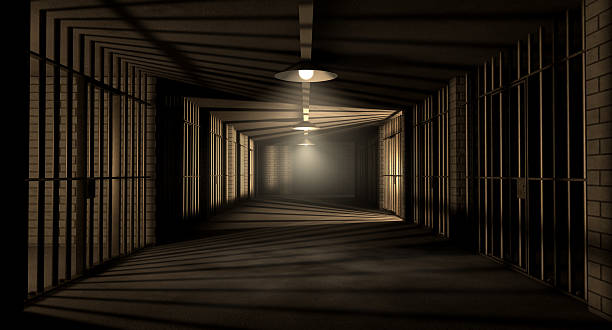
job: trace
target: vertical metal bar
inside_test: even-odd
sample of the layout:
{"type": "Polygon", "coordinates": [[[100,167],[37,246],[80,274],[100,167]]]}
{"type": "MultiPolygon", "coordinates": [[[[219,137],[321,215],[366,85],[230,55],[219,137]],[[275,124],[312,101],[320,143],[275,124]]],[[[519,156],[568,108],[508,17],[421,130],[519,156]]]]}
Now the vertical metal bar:
{"type": "MultiPolygon", "coordinates": [[[[84,77],[79,77],[78,90],[79,101],[77,112],[77,144],[78,154],[77,152],[78,162],[77,175],[80,181],[77,187],[77,201],[78,205],[77,214],[77,223],[75,227],[77,234],[76,250],[77,256],[77,272],[84,272],[87,266],[87,190],[87,182],[86,178],[87,174],[87,113],[88,101],[87,84],[84,77]]],[[[82,33],[79,38],[79,64],[81,73],[85,73],[85,37],[82,33]]]]}
{"type": "Polygon", "coordinates": [[[485,254],[488,255],[489,253],[489,243],[488,212],[488,186],[489,182],[488,177],[488,146],[487,141],[488,133],[487,135],[488,127],[488,118],[487,114],[488,110],[488,98],[491,97],[487,95],[487,83],[488,73],[487,66],[485,63],[484,70],[484,83],[483,81],[485,95],[484,98],[484,130],[484,178],[485,176],[484,185],[484,197],[485,231],[485,254]]]}
{"type": "MultiPolygon", "coordinates": [[[[522,172],[522,158],[521,156],[524,151],[522,147],[521,134],[521,128],[524,123],[521,117],[522,98],[521,91],[521,87],[525,88],[523,83],[517,87],[517,123],[517,137],[518,142],[517,147],[518,151],[517,154],[518,180],[521,180],[523,185],[527,182],[521,177],[525,174],[522,172]]],[[[523,215],[522,206],[523,202],[520,197],[518,200],[518,231],[519,235],[518,247],[519,267],[523,267],[524,263],[523,256],[523,215]]]]}
{"type": "MultiPolygon", "coordinates": [[[[46,157],[45,148],[46,124],[46,30],[46,11],[42,10],[39,13],[39,50],[41,57],[39,61],[39,114],[38,118],[39,124],[38,147],[38,174],[41,179],[46,178],[46,167],[45,161],[46,157]]],[[[40,180],[38,184],[38,216],[37,239],[37,292],[41,294],[44,290],[45,270],[45,180],[40,180]]]]}
{"type": "MultiPolygon", "coordinates": [[[[130,133],[131,134],[130,141],[130,146],[131,168],[130,175],[132,178],[128,181],[130,181],[131,193],[131,218],[130,225],[131,235],[130,250],[134,252],[135,240],[135,232],[134,234],[135,226],[135,189],[134,185],[135,179],[134,180],[135,172],[135,155],[134,151],[135,127],[135,101],[132,99],[131,106],[130,133]]],[[[133,64],[131,67],[131,95],[135,95],[135,67],[133,64]]]]}
{"type": "MultiPolygon", "coordinates": [[[[114,116],[113,111],[114,97],[113,93],[109,89],[108,94],[108,168],[107,170],[109,178],[108,189],[108,198],[107,243],[107,252],[109,260],[113,258],[113,241],[112,237],[113,227],[112,225],[113,221],[113,178],[115,174],[113,171],[114,153],[113,143],[114,143],[113,139],[114,125],[113,127],[114,116]]],[[[110,51],[109,58],[109,73],[108,82],[109,86],[114,87],[114,54],[110,51]]]]}
{"type": "Polygon", "coordinates": [[[556,62],[556,53],[555,53],[557,33],[556,24],[553,24],[551,43],[552,47],[551,48],[552,68],[551,72],[552,76],[551,86],[550,86],[552,93],[552,158],[552,175],[554,179],[552,182],[553,188],[552,192],[553,214],[553,233],[552,237],[553,243],[553,285],[556,286],[560,283],[558,282],[557,261],[557,204],[556,197],[557,193],[556,148],[557,150],[556,131],[556,88],[555,84],[556,80],[556,73],[557,69],[556,62]]]}
{"type": "Polygon", "coordinates": [[[144,175],[143,184],[143,218],[144,234],[144,245],[147,246],[147,181],[147,145],[148,119],[147,121],[149,115],[148,110],[148,80],[149,78],[147,74],[145,74],[144,95],[144,101],[146,102],[144,106],[144,123],[143,154],[143,177],[144,175]]]}
{"type": "Polygon", "coordinates": [[[464,115],[465,135],[464,139],[465,143],[464,147],[465,155],[464,162],[465,160],[465,209],[464,214],[466,222],[471,225],[470,217],[470,213],[469,200],[470,191],[469,176],[470,178],[469,166],[470,158],[471,156],[469,152],[470,148],[469,143],[469,131],[470,127],[469,118],[469,111],[470,109],[468,105],[470,100],[468,90],[469,92],[469,85],[468,75],[467,72],[464,76],[464,115]]]}
{"type": "MultiPolygon", "coordinates": [[[[500,242],[500,258],[504,259],[504,228],[503,224],[505,219],[504,218],[503,192],[504,180],[501,178],[504,176],[503,171],[503,111],[504,113],[503,104],[503,88],[499,93],[499,163],[499,185],[500,189],[499,200],[500,206],[499,210],[500,242]]],[[[503,57],[502,59],[503,54],[500,50],[499,55],[499,59],[498,66],[499,64],[498,83],[500,88],[503,87],[503,57]]]]}
{"type": "Polygon", "coordinates": [[[223,203],[225,207],[228,201],[228,186],[227,184],[229,172],[226,165],[227,161],[227,124],[223,122],[222,127],[223,127],[222,132],[222,137],[223,137],[221,141],[222,145],[222,149],[221,154],[223,163],[222,164],[223,174],[222,178],[223,186],[222,192],[223,196],[223,203]]]}
{"type": "Polygon", "coordinates": [[[524,103],[525,115],[522,122],[525,134],[525,161],[524,159],[525,167],[525,188],[526,192],[525,205],[526,210],[525,213],[525,222],[526,242],[525,246],[526,252],[526,257],[525,264],[527,273],[531,275],[531,250],[530,237],[531,233],[530,230],[532,220],[530,216],[530,205],[531,207],[530,198],[529,179],[531,175],[529,169],[529,118],[528,114],[529,110],[529,76],[531,72],[531,34],[528,35],[527,50],[527,79],[525,79],[524,97],[523,101],[524,103]]]}
{"type": "MultiPolygon", "coordinates": [[[[566,150],[567,154],[566,167],[568,179],[571,177],[570,169],[571,171],[570,162],[571,157],[570,140],[571,133],[570,130],[570,73],[569,48],[569,35],[570,31],[569,22],[569,10],[566,10],[565,15],[565,26],[566,30],[565,37],[566,37],[565,44],[566,84],[566,150]]],[[[571,229],[571,181],[567,180],[567,220],[568,243],[568,291],[573,293],[572,278],[573,274],[572,269],[572,259],[571,255],[572,247],[571,236],[572,238],[571,229]]]]}
{"type": "Polygon", "coordinates": [[[73,31],[72,27],[67,29],[67,64],[70,69],[67,73],[66,119],[66,179],[66,207],[65,244],[66,248],[65,255],[65,279],[70,281],[72,270],[72,184],[72,166],[72,161],[73,121],[73,74],[74,58],[73,54],[74,50],[73,31]]]}
{"type": "Polygon", "coordinates": [[[124,109],[123,118],[123,160],[124,164],[123,179],[123,218],[123,239],[124,247],[123,245],[124,254],[128,254],[128,213],[128,183],[129,179],[128,168],[128,117],[129,113],[128,94],[128,78],[129,74],[127,61],[123,61],[123,87],[125,95],[124,94],[123,111],[124,109]]]}
{"type": "MultiPolygon", "coordinates": [[[[61,89],[60,70],[59,66],[55,65],[53,70],[54,74],[53,81],[54,95],[53,99],[54,103],[53,120],[53,179],[59,178],[60,164],[60,142],[61,136],[60,132],[61,116],[60,108],[61,110],[60,95],[61,89]]],[[[60,219],[59,200],[60,182],[57,180],[53,180],[52,188],[53,190],[52,200],[53,204],[52,209],[52,278],[51,282],[52,286],[57,286],[59,281],[59,223],[60,219]]],[[[59,62],[61,45],[61,20],[54,18],[54,60],[59,62]]]]}
{"type": "Polygon", "coordinates": [[[539,84],[539,157],[539,170],[540,178],[539,182],[540,198],[540,267],[540,280],[544,280],[544,228],[544,207],[543,194],[544,192],[543,187],[544,183],[542,179],[544,175],[543,174],[543,131],[542,133],[543,126],[542,122],[543,116],[543,93],[542,89],[543,85],[542,56],[542,27],[540,27],[538,31],[539,34],[538,39],[538,68],[539,72],[538,76],[539,84]]]}
{"type": "MultiPolygon", "coordinates": [[[[95,183],[94,176],[95,178],[95,137],[94,133],[95,127],[95,89],[94,85],[90,83],[89,86],[90,97],[89,122],[89,130],[88,134],[89,142],[89,183],[95,183]]],[[[95,197],[89,196],[89,243],[88,249],[89,253],[89,265],[90,267],[94,265],[94,204],[95,197]]],[[[92,79],[95,79],[95,42],[90,40],[90,49],[89,53],[90,59],[90,64],[89,68],[92,79]]],[[[88,194],[91,188],[92,187],[88,187],[88,194]]]]}
{"type": "Polygon", "coordinates": [[[438,91],[437,113],[435,117],[436,122],[437,126],[436,132],[438,145],[436,149],[436,164],[437,170],[436,177],[437,184],[436,188],[437,192],[437,203],[436,207],[437,217],[437,228],[438,234],[444,234],[443,229],[442,209],[441,204],[441,193],[443,185],[442,175],[441,168],[442,168],[441,155],[442,150],[444,147],[441,142],[441,126],[443,106],[443,95],[442,91],[438,91]]]}
{"type": "Polygon", "coordinates": [[[249,136],[247,139],[247,158],[248,156],[247,165],[247,172],[248,170],[247,176],[248,174],[247,181],[247,191],[248,189],[247,195],[250,200],[251,196],[251,139],[249,136]]]}
{"type": "MultiPolygon", "coordinates": [[[[98,236],[98,262],[101,263],[104,261],[104,232],[103,228],[104,218],[104,185],[105,181],[104,176],[104,122],[105,114],[104,110],[105,104],[104,99],[105,93],[104,89],[99,89],[99,111],[98,130],[99,158],[98,163],[100,179],[99,188],[99,195],[98,236]]],[[[105,74],[105,51],[104,47],[100,47],[99,61],[100,81],[104,84],[105,74]]]]}
{"type": "MultiPolygon", "coordinates": [[[[451,225],[450,222],[451,221],[449,204],[450,198],[450,191],[449,186],[450,180],[449,157],[450,150],[449,137],[449,119],[450,101],[449,94],[451,89],[447,88],[446,104],[447,110],[445,116],[445,174],[445,207],[446,229],[446,237],[449,238],[451,233],[450,230],[451,225]]],[[[458,76],[456,79],[458,80],[458,76]]]]}
{"type": "MultiPolygon", "coordinates": [[[[583,208],[583,248],[584,262],[583,266],[584,282],[583,298],[587,298],[588,286],[588,267],[588,236],[587,219],[586,180],[587,173],[586,168],[586,123],[586,98],[585,94],[586,90],[585,56],[585,52],[583,51],[581,55],[582,81],[582,89],[581,93],[582,97],[582,124],[581,124],[583,136],[582,137],[583,144],[582,149],[583,154],[582,157],[583,162],[582,166],[583,172],[583,205],[586,205],[583,208]]],[[[581,41],[582,50],[586,49],[585,38],[586,25],[585,18],[585,9],[583,4],[581,7],[581,41]]]]}
{"type": "Polygon", "coordinates": [[[191,113],[192,111],[193,129],[192,133],[193,138],[192,149],[193,152],[192,157],[192,164],[193,166],[192,171],[193,175],[192,182],[192,212],[193,216],[197,216],[197,189],[198,171],[197,173],[198,165],[198,155],[197,151],[198,135],[198,124],[197,117],[195,109],[195,105],[190,101],[191,113]]]}
{"type": "MultiPolygon", "coordinates": [[[[137,206],[137,247],[140,248],[141,246],[141,237],[142,233],[141,226],[141,189],[140,185],[141,181],[140,176],[141,178],[141,132],[142,126],[141,128],[142,113],[141,108],[142,106],[140,102],[132,102],[135,103],[138,110],[137,117],[137,148],[136,157],[137,161],[136,172],[136,179],[135,179],[137,187],[136,186],[137,206]]],[[[139,69],[138,74],[138,84],[136,90],[138,93],[134,92],[134,96],[136,96],[142,100],[142,73],[139,69]]]]}
{"type": "Polygon", "coordinates": [[[181,145],[182,150],[181,169],[181,216],[186,219],[186,187],[187,183],[186,179],[187,175],[187,144],[187,140],[186,136],[188,132],[188,129],[186,123],[187,116],[186,115],[186,99],[182,97],[182,106],[181,110],[182,114],[180,122],[182,126],[181,136],[182,140],[181,145]]]}
{"type": "Polygon", "coordinates": [[[478,251],[482,254],[482,219],[481,215],[482,209],[482,198],[480,198],[480,183],[482,174],[481,171],[482,171],[480,163],[481,156],[480,145],[481,135],[482,133],[480,129],[480,98],[481,100],[480,92],[482,83],[481,78],[481,71],[480,66],[478,66],[477,73],[477,92],[478,96],[476,102],[477,109],[476,114],[475,134],[477,135],[474,140],[476,141],[477,159],[477,182],[476,186],[478,187],[478,229],[478,251]]]}
{"type": "Polygon", "coordinates": [[[236,200],[240,200],[241,196],[241,179],[240,181],[241,173],[241,157],[240,132],[239,134],[237,130],[235,134],[236,138],[236,143],[235,152],[236,162],[235,160],[236,166],[236,192],[237,192],[236,196],[236,200]]]}

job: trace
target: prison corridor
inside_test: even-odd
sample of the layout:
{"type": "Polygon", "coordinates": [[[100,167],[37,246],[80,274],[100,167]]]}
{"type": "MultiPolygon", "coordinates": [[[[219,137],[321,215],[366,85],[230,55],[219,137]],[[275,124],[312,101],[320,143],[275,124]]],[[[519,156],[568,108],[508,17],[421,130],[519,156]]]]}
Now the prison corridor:
{"type": "Polygon", "coordinates": [[[247,329],[518,329],[604,329],[607,322],[589,312],[581,302],[489,259],[460,249],[447,240],[433,235],[429,230],[402,221],[394,215],[344,204],[283,198],[262,198],[248,201],[201,224],[192,230],[194,237],[173,243],[143,249],[101,272],[84,278],[55,291],[25,308],[25,324],[58,325],[79,328],[126,328],[153,329],[174,328],[247,329]]]}

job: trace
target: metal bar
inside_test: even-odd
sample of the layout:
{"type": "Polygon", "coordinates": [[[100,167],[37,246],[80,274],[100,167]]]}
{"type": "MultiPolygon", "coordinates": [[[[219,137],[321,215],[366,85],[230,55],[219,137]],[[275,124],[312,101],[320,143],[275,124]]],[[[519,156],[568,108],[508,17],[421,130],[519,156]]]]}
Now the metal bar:
{"type": "MultiPolygon", "coordinates": [[[[529,184],[527,181],[525,185],[526,193],[525,216],[526,224],[525,222],[526,242],[525,246],[526,252],[526,259],[525,261],[527,274],[531,276],[531,245],[530,240],[531,230],[531,224],[532,220],[530,216],[530,209],[531,205],[530,200],[530,193],[529,184]]],[[[529,80],[525,78],[525,85],[524,92],[525,96],[523,101],[524,103],[525,115],[522,124],[524,125],[525,139],[525,161],[524,159],[525,167],[525,177],[529,178],[531,176],[529,163],[529,119],[528,114],[529,110],[529,80]]],[[[527,73],[531,74],[531,39],[532,35],[528,33],[527,52],[527,73]]]]}
{"type": "MultiPolygon", "coordinates": [[[[586,299],[588,290],[588,254],[588,242],[587,211],[586,204],[587,206],[587,201],[586,197],[587,193],[586,180],[583,184],[583,205],[585,206],[583,209],[583,252],[584,258],[583,271],[584,283],[583,298],[586,299]]],[[[582,137],[583,144],[582,149],[583,154],[582,157],[583,161],[582,165],[583,173],[583,177],[585,180],[587,175],[586,166],[586,108],[586,98],[585,94],[586,90],[586,78],[585,67],[586,55],[583,51],[581,61],[582,75],[582,93],[581,91],[582,99],[582,124],[581,124],[583,136],[582,137]]],[[[581,42],[582,50],[584,51],[586,47],[584,34],[586,30],[585,13],[584,4],[581,8],[581,35],[582,44],[581,42]]]]}
{"type": "Polygon", "coordinates": [[[247,165],[248,176],[247,187],[247,195],[250,200],[251,198],[251,149],[251,139],[249,136],[247,139],[247,146],[248,144],[247,151],[247,158],[248,156],[247,165]]]}
{"type": "MultiPolygon", "coordinates": [[[[38,119],[39,123],[38,146],[38,171],[39,177],[46,178],[46,150],[45,146],[46,126],[46,62],[41,60],[39,63],[39,100],[38,119]]],[[[41,294],[44,290],[45,270],[45,200],[45,181],[38,182],[38,199],[37,248],[37,292],[41,294]]],[[[46,11],[42,10],[39,13],[39,47],[41,54],[46,54],[46,11]]]]}
{"type": "MultiPolygon", "coordinates": [[[[136,159],[136,176],[139,176],[141,172],[140,164],[141,160],[141,127],[142,113],[140,104],[136,105],[133,101],[133,106],[136,106],[138,110],[137,115],[137,139],[136,144],[137,146],[135,155],[136,159]]],[[[141,227],[141,194],[140,196],[141,191],[140,187],[141,179],[137,177],[136,181],[137,211],[137,247],[140,248],[141,246],[141,236],[142,232],[141,227]]],[[[134,96],[138,95],[138,97],[141,97],[142,89],[142,78],[140,70],[138,73],[138,82],[137,87],[135,91],[133,91],[134,96]]]]}
{"type": "MultiPolygon", "coordinates": [[[[124,168],[123,175],[128,176],[128,116],[129,112],[128,105],[128,98],[124,96],[123,105],[123,156],[124,168]]],[[[124,247],[123,245],[124,254],[127,255],[129,251],[128,248],[128,228],[127,224],[128,220],[128,181],[126,178],[123,182],[123,239],[124,247]]],[[[119,71],[123,70],[123,87],[127,95],[128,93],[128,77],[129,73],[128,68],[128,63],[124,61],[123,68],[119,71]]]]}
{"type": "MultiPolygon", "coordinates": [[[[143,105],[138,103],[138,126],[138,148],[137,146],[138,154],[138,163],[137,176],[141,176],[143,172],[144,153],[143,148],[144,139],[143,132],[143,105]]],[[[144,180],[140,178],[137,179],[138,185],[138,211],[139,233],[139,237],[138,246],[142,248],[144,244],[145,224],[143,218],[142,211],[144,208],[144,200],[142,196],[144,191],[142,187],[144,180]]],[[[143,89],[144,85],[143,81],[144,75],[142,71],[139,71],[139,78],[138,97],[142,98],[144,94],[143,89]]]]}
{"type": "Polygon", "coordinates": [[[471,127],[469,124],[469,109],[470,96],[468,84],[470,83],[468,79],[468,75],[467,72],[464,76],[464,82],[465,88],[464,93],[465,97],[464,104],[464,109],[465,138],[465,151],[465,159],[464,157],[465,165],[465,209],[464,213],[465,219],[467,223],[471,223],[470,218],[469,196],[470,194],[469,190],[470,188],[469,180],[468,178],[470,173],[469,170],[469,162],[470,158],[469,147],[469,130],[471,127]]]}
{"type": "MultiPolygon", "coordinates": [[[[570,62],[566,60],[566,133],[566,149],[567,155],[566,164],[567,176],[571,177],[570,169],[571,171],[570,162],[571,157],[570,142],[570,138],[571,134],[570,129],[570,86],[569,82],[570,78],[570,62]]],[[[572,281],[572,260],[571,253],[572,249],[571,234],[571,183],[567,181],[567,216],[568,244],[568,290],[571,294],[573,290],[572,281]]],[[[566,39],[565,45],[566,47],[565,51],[566,57],[569,52],[569,35],[570,31],[569,22],[569,11],[566,9],[565,16],[565,25],[566,31],[565,35],[566,39]]]]}
{"type": "MultiPolygon", "coordinates": [[[[99,175],[104,177],[104,121],[105,115],[104,109],[105,105],[104,98],[105,94],[103,89],[99,89],[99,109],[98,132],[98,149],[99,157],[98,161],[99,175]]],[[[104,180],[100,180],[99,185],[99,198],[98,231],[98,262],[101,263],[104,261],[104,232],[103,228],[104,218],[104,180]]],[[[104,65],[105,59],[104,47],[100,47],[99,67],[100,73],[100,80],[104,83],[105,73],[105,69],[104,65]]]]}
{"type": "MultiPolygon", "coordinates": [[[[114,127],[113,123],[114,119],[113,111],[114,95],[112,91],[108,91],[108,96],[108,166],[107,170],[109,176],[113,177],[114,151],[113,144],[114,142],[113,137],[114,127]]],[[[113,224],[113,179],[108,179],[108,204],[107,237],[107,252],[109,260],[113,258],[113,224]]],[[[114,83],[114,56],[112,52],[109,55],[108,83],[112,87],[114,83]]]]}
{"type": "MultiPolygon", "coordinates": [[[[146,102],[144,106],[145,107],[144,112],[145,116],[144,120],[144,124],[143,153],[143,175],[146,176],[147,172],[147,144],[148,120],[148,110],[146,102]]],[[[144,203],[143,208],[144,244],[146,247],[147,243],[147,183],[147,179],[143,179],[143,195],[144,203]]],[[[145,101],[147,100],[148,96],[148,80],[149,78],[147,74],[145,74],[144,95],[145,101]]]]}
{"type": "MultiPolygon", "coordinates": [[[[557,268],[557,257],[558,259],[557,250],[557,203],[556,199],[557,191],[557,180],[553,180],[552,184],[553,188],[552,192],[553,214],[553,285],[558,286],[559,282],[557,268]]],[[[552,77],[551,86],[550,86],[552,94],[552,139],[553,143],[552,154],[552,174],[553,178],[557,178],[556,163],[556,148],[557,142],[555,138],[556,136],[556,90],[555,86],[556,78],[556,69],[551,70],[552,77]]],[[[552,42],[551,52],[553,65],[556,61],[555,53],[557,31],[556,28],[556,24],[553,24],[551,43],[552,42]]]]}
{"type": "MultiPolygon", "coordinates": [[[[90,97],[89,104],[89,130],[88,134],[89,140],[89,176],[91,177],[95,176],[95,134],[94,136],[95,128],[95,88],[93,84],[89,84],[90,97]]],[[[88,247],[89,255],[89,265],[90,267],[94,265],[94,205],[95,196],[88,196],[89,202],[89,226],[88,230],[89,238],[89,243],[88,247]]],[[[89,68],[90,72],[90,76],[95,77],[95,61],[96,57],[95,52],[95,41],[90,41],[90,49],[89,54],[90,64],[89,68]]],[[[94,183],[96,181],[88,180],[88,185],[94,183]]],[[[88,195],[91,188],[88,186],[88,195]]]]}
{"type": "MultiPolygon", "coordinates": [[[[543,125],[542,121],[543,117],[543,73],[541,69],[538,77],[539,83],[539,126],[539,174],[540,178],[543,177],[543,125]]],[[[543,182],[539,182],[540,194],[540,270],[540,280],[544,281],[544,252],[545,254],[544,245],[544,203],[543,196],[544,192],[543,187],[543,182]]],[[[542,28],[540,27],[538,31],[539,34],[538,39],[538,69],[542,68],[542,28]]]]}
{"type": "MultiPolygon", "coordinates": [[[[87,121],[87,110],[88,104],[87,100],[88,96],[87,91],[87,81],[79,76],[78,96],[79,94],[79,105],[77,111],[77,131],[78,136],[77,140],[79,153],[77,154],[79,167],[78,168],[78,176],[87,177],[87,121]]],[[[87,193],[86,189],[87,183],[86,179],[79,182],[80,188],[77,194],[79,204],[77,212],[77,222],[76,229],[79,240],[76,247],[77,255],[77,271],[82,273],[86,269],[87,261],[87,213],[87,193]]],[[[82,72],[84,72],[85,62],[85,40],[82,34],[79,39],[79,65],[82,72]]]]}
{"type": "MultiPolygon", "coordinates": [[[[520,179],[522,173],[521,168],[521,155],[523,151],[522,148],[521,129],[523,122],[521,116],[521,105],[522,107],[521,88],[519,87],[524,85],[517,86],[517,138],[518,142],[517,147],[517,164],[518,172],[517,174],[520,179]]],[[[523,243],[522,224],[523,220],[522,203],[523,205],[522,199],[518,198],[518,235],[519,239],[518,244],[518,253],[519,267],[523,267],[523,243]]],[[[521,43],[517,41],[517,77],[520,77],[521,43]]],[[[517,183],[518,186],[518,180],[517,183]]]]}
{"type": "MultiPolygon", "coordinates": [[[[133,101],[131,104],[130,133],[130,147],[131,167],[130,174],[134,176],[135,168],[135,154],[134,150],[135,144],[135,104],[133,101]]],[[[135,240],[135,220],[135,192],[134,179],[130,179],[131,195],[131,204],[130,206],[131,210],[130,233],[131,237],[130,246],[130,250],[134,252],[135,240]]],[[[131,94],[135,96],[135,67],[133,64],[131,67],[131,94]]]]}
{"type": "Polygon", "coordinates": [[[241,174],[241,159],[240,155],[241,147],[239,142],[240,138],[240,133],[236,132],[235,134],[236,138],[235,151],[235,168],[236,178],[235,183],[236,194],[235,198],[236,200],[240,200],[241,194],[241,182],[240,178],[241,174]]]}
{"type": "MultiPolygon", "coordinates": [[[[484,133],[484,172],[485,178],[488,174],[488,146],[487,142],[489,129],[487,111],[489,111],[488,102],[488,97],[485,97],[484,102],[484,133]]],[[[484,184],[484,197],[485,231],[485,254],[488,255],[489,253],[489,244],[488,207],[488,187],[489,181],[485,179],[484,184]]],[[[488,72],[487,70],[487,66],[485,63],[484,70],[484,80],[483,84],[486,92],[487,84],[487,76],[488,72]]]]}
{"type": "MultiPolygon", "coordinates": [[[[53,118],[53,177],[58,177],[60,169],[60,142],[61,136],[60,132],[61,118],[61,111],[60,95],[61,89],[60,70],[54,66],[53,75],[53,99],[54,103],[53,118]]],[[[54,181],[52,185],[53,192],[52,193],[52,270],[52,278],[51,282],[52,286],[57,286],[59,281],[59,220],[60,215],[59,204],[59,197],[60,185],[58,181],[54,181]]],[[[61,46],[61,21],[55,18],[54,23],[53,37],[54,47],[54,58],[59,59],[61,46]]]]}
{"type": "MultiPolygon", "coordinates": [[[[441,193],[443,185],[442,175],[441,168],[442,170],[441,153],[444,147],[441,142],[441,127],[442,117],[438,117],[436,121],[437,127],[435,134],[437,135],[436,138],[437,146],[435,163],[436,167],[436,183],[437,203],[435,212],[437,212],[437,223],[436,225],[438,234],[444,234],[443,229],[443,223],[441,201],[442,198],[441,193]]],[[[444,101],[442,91],[438,91],[437,96],[438,96],[437,109],[437,115],[441,114],[444,101]]]]}
{"type": "MultiPolygon", "coordinates": [[[[477,157],[477,170],[478,176],[482,175],[481,171],[480,160],[481,156],[480,145],[481,134],[480,127],[480,99],[478,99],[476,103],[477,107],[476,116],[476,120],[477,120],[475,132],[477,136],[474,140],[476,141],[477,157]]],[[[477,179],[478,195],[478,246],[478,251],[482,254],[482,234],[481,230],[482,224],[482,218],[480,214],[482,210],[482,200],[480,197],[480,179],[477,179]]],[[[481,83],[481,71],[480,66],[478,66],[477,73],[477,90],[480,94],[481,83]]]]}
{"type": "Polygon", "coordinates": [[[222,192],[223,196],[223,201],[224,207],[228,202],[228,191],[227,178],[228,174],[227,163],[227,146],[228,142],[227,137],[227,124],[223,122],[222,127],[223,127],[222,132],[223,137],[222,144],[222,150],[221,154],[222,158],[222,165],[223,173],[222,178],[223,184],[223,188],[222,192]]]}
{"type": "MultiPolygon", "coordinates": [[[[499,92],[499,97],[499,163],[499,176],[503,178],[503,131],[503,92],[499,92]]],[[[500,241],[500,258],[504,259],[504,225],[503,227],[504,219],[503,191],[504,182],[500,177],[499,184],[500,190],[499,199],[500,207],[499,211],[500,241]]],[[[503,54],[500,50],[499,55],[499,63],[498,61],[499,69],[499,81],[498,79],[499,86],[503,86],[503,54]]]]}
{"type": "MultiPolygon", "coordinates": [[[[67,179],[66,184],[66,208],[65,243],[66,247],[65,256],[65,279],[70,281],[72,270],[72,202],[72,162],[73,120],[73,76],[72,72],[67,72],[67,79],[66,116],[66,175],[67,179]]],[[[67,62],[69,67],[74,66],[74,57],[73,53],[74,49],[73,32],[72,28],[68,28],[67,33],[67,62]]]]}

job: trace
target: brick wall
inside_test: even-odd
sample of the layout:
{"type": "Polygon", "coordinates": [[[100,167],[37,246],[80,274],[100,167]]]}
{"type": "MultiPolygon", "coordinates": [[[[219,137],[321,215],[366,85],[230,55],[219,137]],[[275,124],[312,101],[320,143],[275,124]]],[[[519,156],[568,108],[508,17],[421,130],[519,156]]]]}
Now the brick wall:
{"type": "Polygon", "coordinates": [[[465,114],[466,108],[466,76],[458,76],[453,78],[449,82],[449,117],[448,132],[449,150],[448,154],[449,170],[449,195],[451,222],[453,217],[459,216],[465,208],[466,192],[466,152],[465,138],[466,122],[465,114]]]}
{"type": "Polygon", "coordinates": [[[292,192],[291,181],[292,183],[292,170],[291,157],[288,146],[284,145],[270,145],[262,147],[262,155],[261,163],[263,176],[262,179],[262,193],[279,194],[286,194],[292,192]]]}
{"type": "Polygon", "coordinates": [[[155,202],[156,198],[156,191],[155,187],[156,175],[156,111],[155,102],[157,98],[156,89],[156,79],[149,76],[147,83],[146,101],[150,104],[146,106],[145,129],[145,151],[146,155],[145,164],[145,175],[151,177],[145,181],[146,199],[145,203],[146,209],[145,215],[146,219],[146,238],[147,244],[153,244],[157,241],[155,240],[156,232],[156,206],[155,202]]]}
{"type": "Polygon", "coordinates": [[[586,89],[587,189],[588,268],[588,303],[591,308],[612,318],[612,154],[612,91],[611,87],[612,79],[612,27],[611,23],[612,7],[612,0],[585,0],[585,39],[586,65],[585,69],[586,89]]]}

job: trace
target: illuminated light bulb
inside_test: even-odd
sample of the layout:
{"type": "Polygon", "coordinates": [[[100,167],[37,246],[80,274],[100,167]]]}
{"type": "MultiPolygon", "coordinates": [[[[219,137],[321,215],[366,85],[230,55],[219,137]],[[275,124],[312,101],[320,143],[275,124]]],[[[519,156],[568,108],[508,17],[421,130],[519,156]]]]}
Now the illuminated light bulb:
{"type": "Polygon", "coordinates": [[[303,109],[303,113],[306,114],[310,113],[309,112],[309,108],[305,107],[303,109]]]}
{"type": "Polygon", "coordinates": [[[306,80],[308,80],[312,78],[314,74],[314,71],[312,70],[298,70],[298,73],[301,79],[306,80]]]}
{"type": "Polygon", "coordinates": [[[309,119],[309,115],[308,114],[304,114],[303,116],[303,120],[306,121],[310,120],[309,119]]]}

